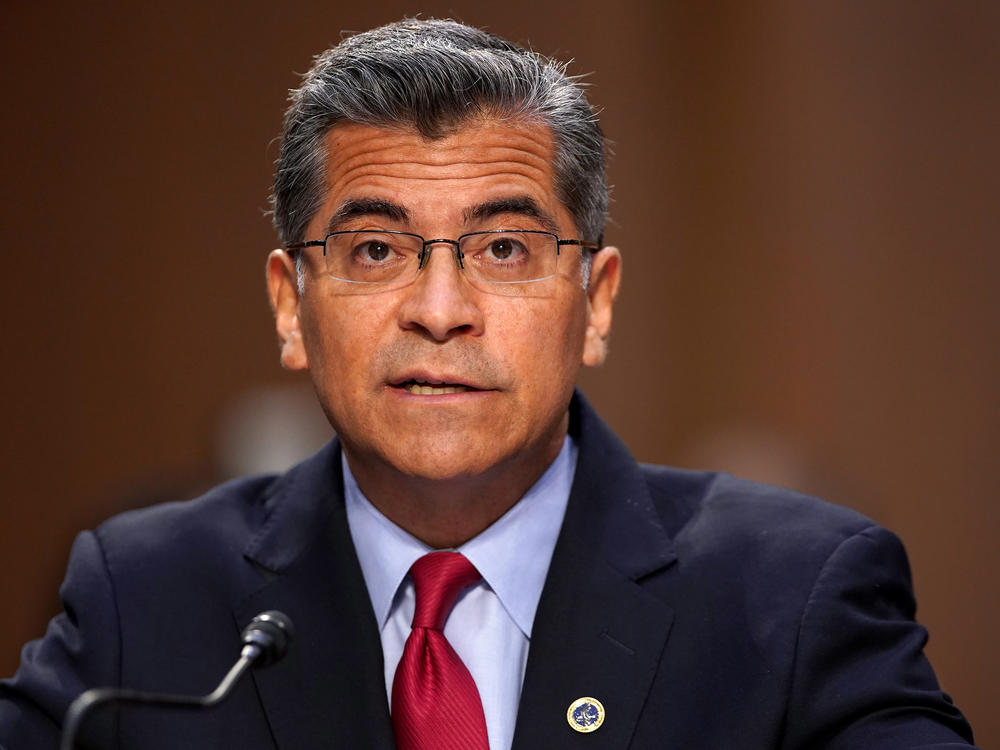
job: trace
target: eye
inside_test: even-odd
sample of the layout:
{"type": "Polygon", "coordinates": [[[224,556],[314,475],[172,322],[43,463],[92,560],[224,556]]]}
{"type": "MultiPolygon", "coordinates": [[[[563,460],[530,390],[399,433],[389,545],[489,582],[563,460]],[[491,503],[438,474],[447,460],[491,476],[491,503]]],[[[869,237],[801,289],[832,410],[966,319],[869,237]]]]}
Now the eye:
{"type": "Polygon", "coordinates": [[[355,247],[353,252],[362,262],[381,263],[389,259],[393,252],[393,248],[387,243],[381,240],[375,239],[372,239],[358,243],[355,247]]]}
{"type": "Polygon", "coordinates": [[[513,237],[509,236],[501,236],[489,242],[483,252],[486,260],[494,261],[507,262],[517,260],[527,253],[527,248],[519,241],[513,237]]]}

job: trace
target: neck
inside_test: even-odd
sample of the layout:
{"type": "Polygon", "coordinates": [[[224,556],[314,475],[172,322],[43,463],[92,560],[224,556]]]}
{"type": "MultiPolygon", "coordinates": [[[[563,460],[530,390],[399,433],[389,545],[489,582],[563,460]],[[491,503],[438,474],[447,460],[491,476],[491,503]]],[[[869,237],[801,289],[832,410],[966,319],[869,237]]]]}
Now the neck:
{"type": "Polygon", "coordinates": [[[393,467],[357,459],[345,445],[345,456],[359,487],[369,501],[392,522],[434,549],[455,548],[482,532],[512,508],[542,475],[558,455],[563,443],[564,434],[542,451],[515,457],[493,467],[483,474],[432,479],[403,474],[393,467]]]}

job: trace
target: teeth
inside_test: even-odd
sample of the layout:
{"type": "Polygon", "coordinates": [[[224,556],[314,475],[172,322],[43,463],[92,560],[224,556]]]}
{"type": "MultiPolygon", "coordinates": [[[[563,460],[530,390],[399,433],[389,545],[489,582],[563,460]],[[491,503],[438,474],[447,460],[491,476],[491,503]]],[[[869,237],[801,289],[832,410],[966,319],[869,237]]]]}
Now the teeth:
{"type": "Polygon", "coordinates": [[[407,383],[404,387],[408,392],[414,395],[440,395],[457,393],[472,390],[466,386],[433,386],[414,383],[407,383]]]}

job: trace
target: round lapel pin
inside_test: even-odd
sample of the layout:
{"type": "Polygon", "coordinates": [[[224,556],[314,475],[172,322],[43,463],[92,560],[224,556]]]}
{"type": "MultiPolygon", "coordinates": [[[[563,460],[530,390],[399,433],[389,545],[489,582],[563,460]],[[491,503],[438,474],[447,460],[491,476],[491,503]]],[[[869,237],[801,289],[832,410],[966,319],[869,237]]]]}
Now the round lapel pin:
{"type": "Polygon", "coordinates": [[[595,731],[601,726],[605,718],[605,709],[602,703],[593,697],[581,697],[571,703],[567,711],[567,720],[571,728],[577,732],[588,733],[595,731]]]}

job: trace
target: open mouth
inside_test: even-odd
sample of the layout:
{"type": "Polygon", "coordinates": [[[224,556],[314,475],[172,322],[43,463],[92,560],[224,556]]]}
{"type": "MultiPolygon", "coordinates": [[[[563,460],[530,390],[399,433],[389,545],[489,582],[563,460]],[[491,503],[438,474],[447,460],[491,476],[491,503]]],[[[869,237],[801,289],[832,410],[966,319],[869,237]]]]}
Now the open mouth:
{"type": "Polygon", "coordinates": [[[440,383],[431,383],[414,380],[408,380],[397,385],[412,395],[419,395],[423,396],[436,395],[442,395],[474,391],[478,389],[462,384],[440,383]]]}

